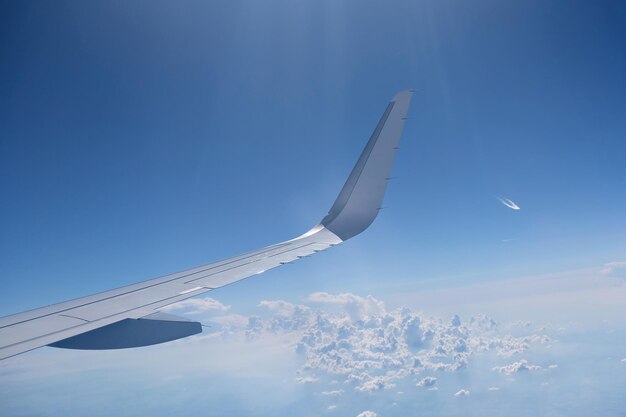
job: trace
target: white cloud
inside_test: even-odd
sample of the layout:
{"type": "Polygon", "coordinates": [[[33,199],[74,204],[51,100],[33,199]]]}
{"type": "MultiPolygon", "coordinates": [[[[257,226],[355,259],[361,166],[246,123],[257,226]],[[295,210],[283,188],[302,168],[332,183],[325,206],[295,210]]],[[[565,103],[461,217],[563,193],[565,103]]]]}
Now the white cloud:
{"type": "Polygon", "coordinates": [[[499,325],[496,321],[489,317],[483,314],[478,314],[478,315],[471,317],[467,326],[475,330],[485,332],[494,331],[498,329],[499,325]]]}
{"type": "MultiPolygon", "coordinates": [[[[327,376],[357,392],[369,392],[393,388],[399,380],[422,375],[416,385],[425,389],[436,389],[437,378],[427,375],[433,372],[452,372],[466,368],[473,355],[491,352],[504,357],[525,353],[533,345],[550,343],[553,339],[541,334],[530,334],[519,337],[503,334],[494,320],[484,315],[477,315],[466,320],[457,315],[448,320],[423,315],[404,307],[387,312],[383,302],[371,296],[363,297],[349,293],[335,294],[316,292],[305,298],[311,302],[330,306],[331,313],[314,309],[309,306],[281,300],[262,300],[258,306],[270,312],[264,316],[228,314],[210,318],[218,326],[213,332],[203,336],[206,340],[221,337],[253,341],[278,336],[282,342],[292,346],[302,363],[295,380],[302,384],[309,384],[327,376]]],[[[522,370],[536,368],[523,361],[493,369],[509,375],[522,370]]],[[[200,300],[202,306],[224,311],[230,308],[212,299],[200,300]]],[[[344,390],[322,391],[324,396],[339,396],[344,390]]]]}
{"type": "Polygon", "coordinates": [[[338,407],[335,405],[329,405],[327,408],[328,411],[332,411],[336,409],[338,407]]]}
{"type": "Polygon", "coordinates": [[[558,368],[558,365],[556,364],[552,364],[547,367],[550,369],[554,369],[558,368]]]}
{"type": "Polygon", "coordinates": [[[219,324],[222,326],[226,326],[235,329],[241,329],[248,325],[250,319],[246,316],[238,314],[230,314],[228,315],[219,316],[209,319],[213,323],[219,324]]]}
{"type": "Polygon", "coordinates": [[[302,384],[309,384],[318,381],[318,378],[317,378],[310,376],[304,376],[300,377],[296,377],[295,380],[297,383],[302,384]]]}
{"type": "Polygon", "coordinates": [[[281,300],[262,300],[258,305],[258,306],[266,308],[270,310],[279,316],[287,317],[296,315],[298,313],[302,312],[302,310],[307,311],[309,310],[308,307],[300,305],[296,305],[292,303],[281,300]]]}
{"type": "Polygon", "coordinates": [[[626,261],[616,261],[607,263],[602,267],[601,272],[602,274],[610,276],[614,276],[626,278],[626,261]]]}
{"type": "Polygon", "coordinates": [[[390,389],[396,386],[390,382],[392,377],[386,376],[376,376],[378,377],[373,377],[366,380],[357,386],[355,387],[355,391],[365,392],[369,392],[376,391],[383,389],[390,389]]]}
{"type": "Polygon", "coordinates": [[[500,389],[499,387],[491,386],[493,387],[489,387],[488,390],[489,391],[499,391],[500,389]]]}
{"type": "Polygon", "coordinates": [[[433,387],[436,383],[438,378],[430,376],[427,376],[416,383],[417,388],[418,387],[433,387]]]}
{"type": "Polygon", "coordinates": [[[370,295],[363,297],[349,293],[331,294],[324,292],[317,292],[309,295],[305,300],[310,302],[336,305],[342,307],[348,314],[354,320],[362,319],[368,316],[385,314],[385,307],[383,302],[374,298],[370,295]]]}
{"type": "Polygon", "coordinates": [[[341,396],[344,392],[344,390],[334,390],[330,391],[323,391],[322,390],[321,395],[333,397],[341,396]]]}
{"type": "Polygon", "coordinates": [[[290,303],[282,300],[264,300],[259,303],[259,307],[265,308],[271,311],[274,315],[268,320],[257,317],[251,318],[248,329],[250,336],[254,333],[273,332],[271,333],[282,332],[298,332],[311,326],[315,315],[313,311],[308,306],[290,303]]]}
{"type": "MultiPolygon", "coordinates": [[[[287,335],[293,342],[295,351],[302,357],[303,364],[300,370],[300,382],[311,382],[304,379],[308,374],[315,379],[325,374],[345,384],[350,384],[355,391],[366,392],[392,388],[397,380],[427,372],[452,372],[466,367],[472,355],[491,351],[502,356],[510,356],[524,352],[534,344],[546,344],[552,340],[546,335],[535,334],[519,337],[497,334],[497,322],[484,315],[473,317],[466,321],[456,314],[448,321],[415,313],[407,308],[386,311],[382,302],[371,296],[363,297],[348,293],[332,294],[318,292],[306,297],[312,302],[340,306],[342,311],[333,313],[314,310],[308,306],[296,304],[281,300],[265,300],[258,305],[274,313],[269,317],[250,316],[245,329],[246,337],[252,341],[266,333],[287,335]]],[[[424,388],[433,387],[435,379],[424,379],[424,388]]]]}
{"type": "Polygon", "coordinates": [[[465,389],[462,389],[460,390],[453,395],[456,397],[463,397],[468,396],[470,395],[470,391],[465,389]]]}
{"type": "Polygon", "coordinates": [[[211,311],[219,311],[223,312],[227,311],[232,307],[223,304],[219,301],[209,297],[205,298],[190,298],[162,308],[161,311],[170,311],[186,309],[188,314],[196,314],[211,311]]]}
{"type": "Polygon", "coordinates": [[[512,375],[521,372],[539,370],[543,368],[538,365],[529,365],[526,360],[521,360],[511,364],[503,366],[498,366],[493,368],[494,371],[497,371],[506,375],[512,375]]]}
{"type": "Polygon", "coordinates": [[[358,414],[356,417],[377,417],[377,413],[373,411],[367,410],[358,414]]]}

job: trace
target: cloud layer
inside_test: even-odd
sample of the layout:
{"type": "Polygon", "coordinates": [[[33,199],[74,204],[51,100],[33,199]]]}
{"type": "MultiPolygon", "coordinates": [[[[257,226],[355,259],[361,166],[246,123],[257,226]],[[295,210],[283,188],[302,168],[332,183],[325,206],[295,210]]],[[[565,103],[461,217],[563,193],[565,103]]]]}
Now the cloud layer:
{"type": "MultiPolygon", "coordinates": [[[[308,305],[291,303],[283,300],[263,300],[258,305],[266,314],[247,316],[231,314],[208,318],[219,326],[210,337],[242,337],[248,340],[255,340],[271,335],[287,336],[302,364],[294,380],[300,384],[310,384],[325,379],[332,379],[359,393],[392,389],[401,379],[414,378],[417,387],[434,390],[437,379],[432,373],[453,372],[467,368],[472,356],[485,352],[492,352],[501,357],[521,356],[534,344],[550,344],[551,338],[541,333],[517,337],[501,333],[498,324],[488,316],[478,315],[464,321],[458,314],[447,320],[428,316],[403,307],[388,312],[383,302],[371,296],[364,297],[349,293],[335,294],[317,292],[306,297],[305,301],[311,304],[329,307],[332,312],[317,310],[308,305]]],[[[539,365],[529,365],[526,360],[520,359],[510,364],[492,368],[506,375],[528,370],[542,369],[539,365]]],[[[210,298],[181,306],[225,312],[230,308],[210,298]]],[[[344,389],[324,391],[324,395],[341,395],[344,389]]]]}
{"type": "Polygon", "coordinates": [[[543,368],[537,365],[529,365],[527,360],[522,359],[522,360],[503,366],[494,367],[493,370],[497,371],[506,375],[511,375],[522,372],[540,370],[543,368]]]}

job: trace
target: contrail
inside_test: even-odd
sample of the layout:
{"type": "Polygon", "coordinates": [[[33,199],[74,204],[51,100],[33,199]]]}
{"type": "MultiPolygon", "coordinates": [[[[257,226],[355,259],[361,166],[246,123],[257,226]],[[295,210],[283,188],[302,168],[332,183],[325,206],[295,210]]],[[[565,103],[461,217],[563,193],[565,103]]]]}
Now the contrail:
{"type": "Polygon", "coordinates": [[[520,207],[512,201],[510,199],[499,197],[497,197],[500,202],[506,206],[514,210],[520,210],[520,207]]]}

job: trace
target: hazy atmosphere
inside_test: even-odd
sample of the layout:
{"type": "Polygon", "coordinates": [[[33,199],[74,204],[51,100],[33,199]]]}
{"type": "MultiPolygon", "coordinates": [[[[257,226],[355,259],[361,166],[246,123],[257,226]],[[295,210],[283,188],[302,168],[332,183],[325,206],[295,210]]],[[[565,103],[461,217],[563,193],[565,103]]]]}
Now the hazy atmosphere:
{"type": "Polygon", "coordinates": [[[266,416],[320,415],[358,417],[413,416],[623,416],[626,409],[626,192],[626,5],[619,1],[269,1],[108,1],[4,1],[0,7],[0,317],[160,276],[293,238],[324,218],[390,99],[401,89],[415,89],[383,211],[367,231],[331,250],[163,309],[204,323],[204,333],[162,345],[118,351],[83,351],[43,348],[0,361],[0,416],[266,416]]]}

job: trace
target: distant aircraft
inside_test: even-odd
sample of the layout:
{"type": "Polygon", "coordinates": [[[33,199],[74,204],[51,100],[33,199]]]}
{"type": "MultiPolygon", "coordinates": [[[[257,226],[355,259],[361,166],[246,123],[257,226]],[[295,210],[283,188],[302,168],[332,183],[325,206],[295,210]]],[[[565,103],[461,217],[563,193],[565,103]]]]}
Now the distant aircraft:
{"type": "Polygon", "coordinates": [[[520,210],[520,207],[515,203],[511,200],[506,198],[501,197],[497,197],[500,202],[507,207],[512,209],[515,210],[520,210]]]}
{"type": "Polygon", "coordinates": [[[413,90],[404,90],[395,95],[387,107],[361,155],[329,212],[318,225],[297,238],[221,261],[173,274],[77,299],[0,318],[0,360],[44,346],[74,349],[96,350],[129,348],[157,344],[193,335],[202,332],[201,323],[160,312],[160,308],[224,286],[332,247],[362,232],[372,223],[380,209],[408,110],[413,90]]]}

